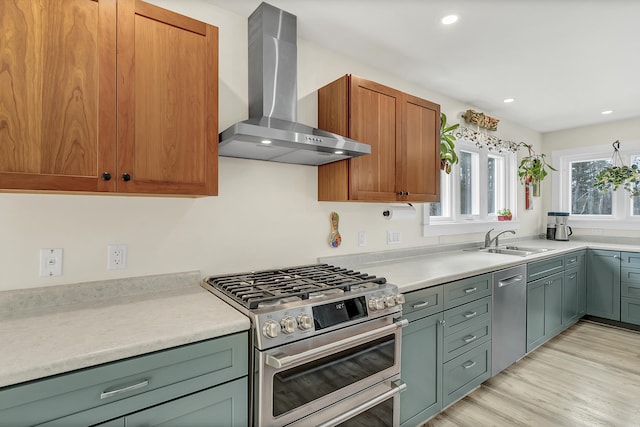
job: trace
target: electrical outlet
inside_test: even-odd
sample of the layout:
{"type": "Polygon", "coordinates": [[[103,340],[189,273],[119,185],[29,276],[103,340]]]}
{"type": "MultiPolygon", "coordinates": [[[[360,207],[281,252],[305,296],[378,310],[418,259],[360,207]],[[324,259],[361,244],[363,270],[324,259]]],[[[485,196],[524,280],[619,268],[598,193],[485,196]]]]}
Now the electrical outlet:
{"type": "Polygon", "coordinates": [[[400,238],[400,232],[398,231],[387,231],[387,244],[396,244],[400,243],[401,239],[400,238]]]}
{"type": "Polygon", "coordinates": [[[366,245],[367,241],[366,240],[366,231],[359,231],[358,234],[358,246],[361,247],[367,246],[366,245]]]}
{"type": "Polygon", "coordinates": [[[123,269],[127,268],[127,244],[109,244],[108,247],[108,270],[123,269]]]}
{"type": "Polygon", "coordinates": [[[63,248],[46,248],[40,250],[40,276],[45,277],[62,276],[63,248]]]}

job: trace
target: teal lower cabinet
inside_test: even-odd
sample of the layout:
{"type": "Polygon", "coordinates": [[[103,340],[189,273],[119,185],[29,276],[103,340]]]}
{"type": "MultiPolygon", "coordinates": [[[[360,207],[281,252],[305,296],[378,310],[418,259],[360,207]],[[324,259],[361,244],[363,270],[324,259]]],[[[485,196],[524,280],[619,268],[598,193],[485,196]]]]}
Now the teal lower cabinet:
{"type": "Polygon", "coordinates": [[[563,286],[562,305],[562,324],[564,328],[568,327],[578,321],[586,312],[586,266],[585,259],[586,255],[585,251],[578,251],[565,256],[565,262],[566,268],[563,286]]]}
{"type": "Polygon", "coordinates": [[[621,255],[619,251],[597,250],[589,250],[587,254],[587,314],[594,316],[617,321],[621,320],[620,312],[621,280],[620,272],[621,268],[621,255]]]}
{"type": "Polygon", "coordinates": [[[527,284],[527,352],[529,352],[552,337],[562,329],[562,298],[563,290],[564,272],[536,280],[527,284]]]}
{"type": "Polygon", "coordinates": [[[177,426],[196,425],[241,427],[247,425],[248,405],[247,377],[248,371],[248,333],[243,332],[173,348],[0,389],[0,427],[42,426],[53,427],[86,426],[103,424],[107,427],[153,425],[177,426]],[[210,419],[205,425],[198,420],[210,419]]]}
{"type": "Polygon", "coordinates": [[[196,426],[219,427],[234,427],[247,426],[248,422],[247,413],[247,377],[232,382],[206,390],[175,400],[99,425],[101,427],[151,427],[160,426],[171,427],[196,426]]]}
{"type": "Polygon", "coordinates": [[[401,378],[408,388],[400,395],[400,422],[402,427],[417,426],[442,409],[442,380],[443,314],[438,313],[416,320],[411,321],[403,330],[402,343],[401,378]]]}
{"type": "Polygon", "coordinates": [[[445,363],[443,367],[443,404],[445,407],[464,396],[491,376],[491,343],[487,342],[445,363]]]}
{"type": "Polygon", "coordinates": [[[632,298],[622,297],[621,302],[621,320],[624,322],[633,324],[640,325],[640,298],[632,298]]]}

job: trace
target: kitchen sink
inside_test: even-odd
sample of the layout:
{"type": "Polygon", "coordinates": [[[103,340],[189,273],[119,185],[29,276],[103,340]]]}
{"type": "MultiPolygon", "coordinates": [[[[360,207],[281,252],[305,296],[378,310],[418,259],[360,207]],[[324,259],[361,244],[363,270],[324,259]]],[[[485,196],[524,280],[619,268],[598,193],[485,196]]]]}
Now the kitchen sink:
{"type": "Polygon", "coordinates": [[[486,248],[484,247],[468,249],[466,250],[470,251],[474,251],[492,253],[512,255],[520,256],[524,257],[535,254],[554,250],[553,249],[545,248],[539,248],[527,247],[511,245],[506,245],[504,246],[490,247],[486,248]]]}

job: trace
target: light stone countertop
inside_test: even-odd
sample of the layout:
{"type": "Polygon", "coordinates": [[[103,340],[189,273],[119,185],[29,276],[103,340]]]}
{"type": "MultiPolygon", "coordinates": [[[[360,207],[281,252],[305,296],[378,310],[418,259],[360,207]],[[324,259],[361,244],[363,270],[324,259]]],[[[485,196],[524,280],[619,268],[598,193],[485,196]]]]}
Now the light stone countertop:
{"type": "MultiPolygon", "coordinates": [[[[22,310],[0,319],[0,387],[71,371],[242,331],[249,329],[250,323],[248,318],[199,286],[200,275],[197,271],[177,280],[178,285],[166,284],[177,275],[156,276],[161,281],[144,279],[162,290],[154,292],[144,289],[121,285],[121,281],[110,281],[82,284],[74,291],[68,290],[75,285],[52,286],[56,289],[39,288],[40,295],[29,290],[0,292],[0,309],[6,313],[10,306],[21,306],[22,310]],[[58,306],[40,307],[44,300],[54,300],[65,292],[78,296],[88,289],[94,293],[70,304],[58,306]],[[104,289],[119,288],[115,292],[120,296],[104,299],[104,289]]],[[[136,279],[127,279],[130,283],[136,279]]]]}
{"type": "Polygon", "coordinates": [[[530,255],[526,257],[464,250],[460,249],[438,251],[433,248],[417,248],[395,252],[391,251],[357,255],[320,258],[320,261],[360,271],[364,273],[386,278],[387,282],[397,285],[401,292],[408,292],[510,267],[559,255],[573,251],[587,248],[636,252],[640,252],[640,242],[626,241],[622,243],[602,242],[579,240],[562,242],[538,239],[519,240],[515,241],[504,239],[501,244],[511,244],[524,247],[552,249],[545,252],[530,255]]]}

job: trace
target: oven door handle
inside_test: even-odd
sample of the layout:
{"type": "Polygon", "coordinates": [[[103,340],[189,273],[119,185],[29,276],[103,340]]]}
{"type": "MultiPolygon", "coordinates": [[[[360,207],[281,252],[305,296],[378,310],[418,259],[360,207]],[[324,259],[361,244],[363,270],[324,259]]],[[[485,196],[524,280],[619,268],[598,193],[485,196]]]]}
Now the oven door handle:
{"type": "Polygon", "coordinates": [[[319,425],[318,427],[332,427],[350,419],[357,415],[370,409],[405,390],[408,386],[403,382],[399,380],[397,381],[391,382],[389,390],[364,403],[353,408],[326,422],[319,425]]]}
{"type": "Polygon", "coordinates": [[[273,368],[280,369],[303,362],[344,350],[388,334],[408,325],[408,319],[402,319],[402,320],[386,326],[354,336],[308,350],[297,354],[289,355],[283,353],[269,354],[266,355],[265,363],[273,368]]]}

